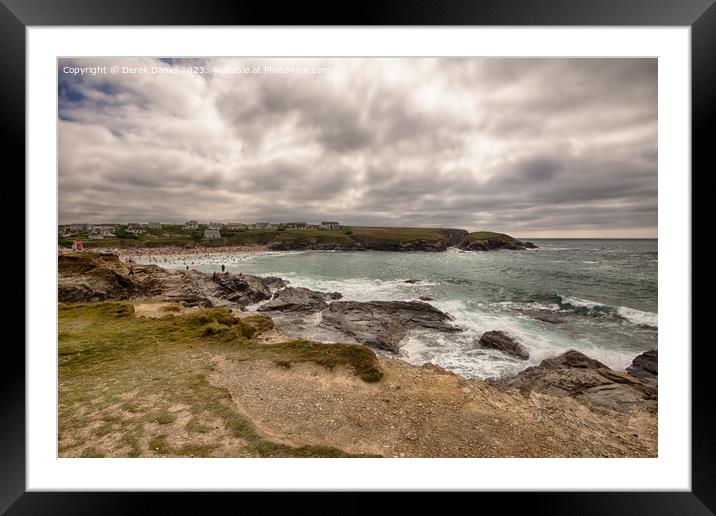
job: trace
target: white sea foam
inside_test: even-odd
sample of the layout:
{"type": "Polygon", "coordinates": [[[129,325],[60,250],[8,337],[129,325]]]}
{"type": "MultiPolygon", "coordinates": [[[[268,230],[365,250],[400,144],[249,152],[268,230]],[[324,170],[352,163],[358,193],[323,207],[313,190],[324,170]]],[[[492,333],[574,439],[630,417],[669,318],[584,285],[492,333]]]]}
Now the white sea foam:
{"type": "Polygon", "coordinates": [[[585,299],[581,299],[576,297],[566,296],[562,295],[561,298],[562,302],[566,305],[570,305],[576,307],[591,309],[604,307],[608,306],[598,302],[585,299]]]}
{"type": "Polygon", "coordinates": [[[566,305],[570,305],[577,308],[585,308],[590,311],[595,310],[599,310],[604,313],[611,313],[629,322],[637,325],[658,328],[658,316],[656,313],[643,311],[629,307],[623,306],[615,307],[589,300],[566,296],[561,296],[562,302],[566,305]]]}
{"type": "Polygon", "coordinates": [[[323,292],[340,292],[345,300],[360,301],[413,300],[429,291],[430,287],[437,286],[434,282],[421,281],[417,283],[405,283],[404,279],[385,280],[370,278],[353,278],[339,279],[313,278],[293,273],[279,272],[270,275],[276,275],[288,280],[291,286],[308,288],[323,292]]]}
{"type": "Polygon", "coordinates": [[[638,325],[658,328],[658,314],[655,313],[642,311],[628,307],[622,306],[617,309],[617,314],[624,319],[638,325]]]}

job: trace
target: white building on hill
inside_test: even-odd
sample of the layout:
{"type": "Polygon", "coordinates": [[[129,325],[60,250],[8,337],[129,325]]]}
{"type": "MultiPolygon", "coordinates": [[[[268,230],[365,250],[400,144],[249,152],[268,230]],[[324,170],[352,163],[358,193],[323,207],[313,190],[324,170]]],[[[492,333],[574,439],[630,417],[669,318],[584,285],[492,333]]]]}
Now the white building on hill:
{"type": "Polygon", "coordinates": [[[141,224],[133,223],[128,223],[127,225],[126,232],[132,234],[141,234],[145,233],[145,229],[141,224]]]}

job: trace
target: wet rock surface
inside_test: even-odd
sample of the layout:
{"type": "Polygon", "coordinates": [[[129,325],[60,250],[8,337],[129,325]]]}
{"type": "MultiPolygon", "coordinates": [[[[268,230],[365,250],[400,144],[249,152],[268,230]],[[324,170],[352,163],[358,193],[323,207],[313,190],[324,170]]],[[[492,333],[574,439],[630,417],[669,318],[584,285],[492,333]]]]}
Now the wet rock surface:
{"type": "Polygon", "coordinates": [[[328,302],[337,296],[341,297],[341,293],[331,293],[327,294],[300,287],[288,287],[275,293],[272,299],[258,308],[259,312],[315,312],[320,311],[328,306],[328,302]]]}
{"type": "Polygon", "coordinates": [[[427,303],[416,301],[375,301],[367,302],[345,301],[334,301],[322,313],[322,326],[339,331],[362,343],[397,353],[408,330],[415,329],[430,329],[443,332],[455,332],[461,330],[451,324],[452,317],[427,303]]]}
{"type": "Polygon", "coordinates": [[[646,383],[628,373],[614,370],[602,363],[574,350],[571,350],[561,355],[543,360],[540,365],[527,368],[513,377],[489,380],[492,385],[505,389],[516,389],[526,395],[533,391],[572,397],[595,407],[622,413],[627,413],[637,409],[655,412],[657,408],[657,387],[646,383]]]}
{"type": "Polygon", "coordinates": [[[501,351],[508,355],[521,360],[526,360],[530,357],[528,351],[519,343],[512,338],[501,331],[494,330],[486,332],[482,335],[477,343],[477,347],[488,349],[493,349],[501,351]]]}
{"type": "Polygon", "coordinates": [[[639,355],[633,360],[631,365],[627,367],[626,371],[646,383],[655,384],[658,382],[658,350],[649,350],[639,355]]]}

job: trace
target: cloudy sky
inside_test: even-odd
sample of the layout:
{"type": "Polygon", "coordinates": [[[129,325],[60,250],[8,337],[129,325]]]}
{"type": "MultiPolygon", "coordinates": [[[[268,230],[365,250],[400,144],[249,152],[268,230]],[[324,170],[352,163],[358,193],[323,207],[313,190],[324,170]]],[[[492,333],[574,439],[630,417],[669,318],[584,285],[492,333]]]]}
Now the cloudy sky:
{"type": "Polygon", "coordinates": [[[307,221],[334,220],[354,225],[433,226],[504,231],[517,236],[656,237],[657,221],[657,61],[653,59],[205,59],[181,60],[136,58],[128,59],[63,59],[58,62],[59,223],[148,221],[307,221]],[[166,73],[172,66],[204,66],[201,73],[166,73]]]}

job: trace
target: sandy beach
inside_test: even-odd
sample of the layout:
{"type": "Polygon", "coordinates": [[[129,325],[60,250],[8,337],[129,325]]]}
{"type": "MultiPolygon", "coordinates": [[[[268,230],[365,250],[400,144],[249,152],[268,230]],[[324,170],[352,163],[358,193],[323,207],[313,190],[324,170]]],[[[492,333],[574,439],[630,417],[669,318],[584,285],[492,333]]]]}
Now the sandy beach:
{"type": "Polygon", "coordinates": [[[91,252],[114,254],[118,256],[123,262],[132,262],[137,258],[179,256],[193,257],[192,256],[207,258],[212,255],[236,253],[247,253],[269,251],[268,247],[260,245],[251,245],[247,246],[232,246],[210,247],[200,246],[188,248],[184,247],[163,247],[141,248],[121,248],[117,247],[109,248],[94,248],[91,252]]]}

